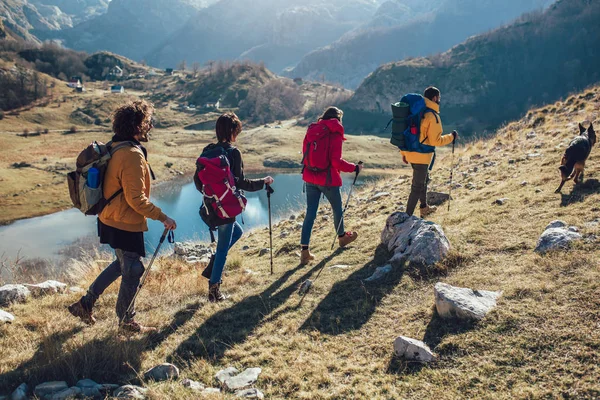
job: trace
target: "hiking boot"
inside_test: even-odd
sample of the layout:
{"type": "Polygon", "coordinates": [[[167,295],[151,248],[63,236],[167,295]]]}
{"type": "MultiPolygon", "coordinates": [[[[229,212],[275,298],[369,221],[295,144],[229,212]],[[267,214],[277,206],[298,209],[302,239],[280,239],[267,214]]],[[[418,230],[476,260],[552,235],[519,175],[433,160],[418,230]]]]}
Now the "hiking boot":
{"type": "Polygon", "coordinates": [[[88,325],[94,325],[96,321],[91,310],[87,310],[83,305],[81,299],[78,302],[71,304],[68,308],[69,313],[78,318],[83,322],[88,325]]]}
{"type": "Polygon", "coordinates": [[[209,279],[210,280],[214,264],[215,258],[215,254],[212,254],[209,262],[207,266],[203,271],[201,275],[207,279],[209,279]]]}
{"type": "Polygon", "coordinates": [[[135,321],[130,321],[119,324],[119,333],[123,335],[147,334],[157,332],[157,328],[153,327],[147,327],[140,324],[135,321]]]}
{"type": "Polygon", "coordinates": [[[209,283],[209,288],[208,299],[209,301],[214,303],[223,301],[229,298],[229,296],[224,294],[220,292],[220,283],[212,284],[209,283]]]}
{"type": "Polygon", "coordinates": [[[308,250],[303,250],[301,251],[300,264],[302,265],[306,265],[308,264],[315,259],[315,256],[307,249],[308,250]]]}
{"type": "Polygon", "coordinates": [[[344,247],[353,242],[357,239],[359,233],[355,232],[346,232],[344,236],[338,238],[339,240],[339,245],[340,247],[344,247]]]}
{"type": "Polygon", "coordinates": [[[425,218],[430,215],[437,211],[437,207],[435,206],[426,206],[421,208],[420,207],[420,212],[421,218],[425,218]]]}

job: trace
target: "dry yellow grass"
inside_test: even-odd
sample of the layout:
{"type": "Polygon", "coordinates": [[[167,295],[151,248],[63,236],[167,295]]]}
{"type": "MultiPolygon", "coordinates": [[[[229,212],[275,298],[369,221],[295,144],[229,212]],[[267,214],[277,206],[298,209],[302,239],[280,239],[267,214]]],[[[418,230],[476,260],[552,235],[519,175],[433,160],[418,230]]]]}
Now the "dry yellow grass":
{"type": "MultiPolygon", "coordinates": [[[[206,302],[206,284],[199,271],[166,257],[160,260],[139,300],[139,320],[159,327],[161,333],[155,338],[116,339],[115,286],[98,302],[99,324],[86,328],[65,313],[65,308],[77,296],[57,296],[8,308],[18,318],[13,325],[0,326],[0,388],[7,393],[23,381],[33,384],[54,379],[74,381],[88,377],[100,382],[135,382],[141,371],[167,360],[181,367],[182,376],[213,385],[213,373],[226,366],[263,368],[257,385],[269,398],[326,399],[375,398],[387,399],[538,398],[600,398],[600,272],[599,227],[589,223],[599,217],[600,186],[597,147],[588,163],[585,183],[577,189],[568,183],[562,196],[553,193],[560,179],[556,168],[566,144],[577,132],[575,123],[586,119],[597,121],[600,108],[600,89],[594,88],[587,100],[575,95],[572,100],[532,112],[530,116],[500,129],[496,137],[458,148],[456,178],[464,187],[455,191],[451,213],[443,207],[431,218],[442,225],[452,245],[451,258],[428,272],[399,268],[377,284],[361,282],[388,258],[377,245],[386,219],[408,195],[409,183],[401,175],[365,188],[357,195],[361,200],[382,189],[392,193],[392,197],[375,202],[353,201],[347,220],[362,236],[348,249],[329,252],[332,224],[319,218],[313,233],[313,249],[321,263],[305,267],[298,266],[296,234],[285,240],[275,239],[275,275],[270,277],[268,256],[258,257],[259,249],[267,246],[268,234],[264,229],[247,234],[232,252],[223,287],[233,298],[217,306],[206,302]],[[439,280],[458,286],[504,291],[497,308],[478,324],[468,326],[439,320],[433,309],[433,285],[439,280]],[[578,226],[586,239],[576,244],[571,251],[539,256],[532,251],[545,226],[556,218],[578,226]],[[392,342],[399,334],[426,341],[440,357],[437,362],[427,366],[408,364],[392,358],[392,342]],[[303,280],[314,275],[323,264],[326,268],[302,303],[295,290],[303,280]],[[491,205],[499,197],[510,198],[505,206],[491,205]],[[350,270],[328,269],[335,264],[350,264],[350,270]],[[525,139],[533,129],[538,137],[525,139]],[[464,188],[470,180],[477,189],[464,188]],[[542,157],[525,157],[538,152],[542,157]],[[259,274],[245,274],[247,268],[259,274]],[[241,245],[251,246],[243,253],[241,245]]],[[[151,399],[198,397],[176,382],[148,384],[151,399]]],[[[446,191],[451,157],[447,151],[440,157],[433,175],[433,186],[446,191]]],[[[293,223],[287,220],[275,228],[274,239],[293,223]]],[[[94,274],[90,271],[81,284],[87,285],[94,274]]]]}

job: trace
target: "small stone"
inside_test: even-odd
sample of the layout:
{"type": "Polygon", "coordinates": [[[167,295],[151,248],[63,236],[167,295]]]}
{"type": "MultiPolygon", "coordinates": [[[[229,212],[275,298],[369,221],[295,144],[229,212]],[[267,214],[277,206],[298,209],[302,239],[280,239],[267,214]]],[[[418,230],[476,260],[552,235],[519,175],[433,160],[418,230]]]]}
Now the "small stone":
{"type": "Polygon", "coordinates": [[[10,396],[10,400],[25,400],[29,399],[27,394],[29,390],[29,389],[26,383],[22,383],[10,396]]]}
{"type": "Polygon", "coordinates": [[[237,376],[231,377],[225,380],[224,384],[224,388],[229,391],[234,392],[239,390],[244,389],[254,384],[257,380],[262,370],[261,368],[249,368],[237,376]]]}
{"type": "Polygon", "coordinates": [[[141,400],[145,399],[145,395],[148,389],[137,386],[131,385],[126,385],[118,388],[114,391],[113,396],[119,399],[137,399],[141,400]]]}
{"type": "Polygon", "coordinates": [[[281,239],[286,238],[289,236],[289,232],[287,231],[283,231],[280,233],[280,237],[281,239]]]}
{"type": "Polygon", "coordinates": [[[205,386],[199,382],[188,379],[183,379],[182,384],[183,386],[195,391],[203,391],[205,388],[205,386]]]}
{"type": "Polygon", "coordinates": [[[516,160],[514,159],[509,159],[508,162],[508,164],[515,164],[516,162],[516,160]]]}
{"type": "Polygon", "coordinates": [[[303,224],[302,223],[298,223],[294,226],[294,230],[301,230],[303,228],[303,224]]]}
{"type": "Polygon", "coordinates": [[[389,265],[386,265],[381,267],[377,267],[376,270],[369,278],[365,279],[366,282],[370,282],[378,280],[382,278],[390,272],[392,271],[392,266],[388,264],[389,265]]]}
{"type": "Polygon", "coordinates": [[[485,161],[483,164],[484,167],[491,167],[496,166],[497,163],[492,161],[485,161]]]}
{"type": "Polygon", "coordinates": [[[30,291],[25,285],[20,285],[8,284],[0,287],[0,306],[7,306],[13,303],[22,303],[26,301],[31,295],[30,291]]]}
{"type": "Polygon", "coordinates": [[[233,377],[239,374],[241,372],[234,367],[228,367],[227,369],[221,370],[215,375],[215,379],[222,385],[223,385],[226,379],[233,377]]]}
{"type": "Polygon", "coordinates": [[[71,387],[55,394],[49,399],[54,400],[64,400],[77,398],[78,396],[82,394],[82,390],[78,387],[71,387]]]}
{"type": "Polygon", "coordinates": [[[330,217],[328,215],[324,215],[323,217],[322,215],[322,221],[325,221],[326,222],[330,220],[330,217]]]}
{"type": "Polygon", "coordinates": [[[562,221],[554,221],[546,228],[538,241],[535,251],[540,254],[544,254],[549,251],[556,250],[568,250],[572,242],[583,239],[582,235],[570,229],[574,227],[566,228],[566,224],[562,221]]]}
{"type": "Polygon", "coordinates": [[[313,282],[311,280],[307,279],[301,284],[298,291],[299,291],[299,295],[303,295],[308,292],[308,291],[312,286],[313,282]]]}
{"type": "Polygon", "coordinates": [[[296,215],[292,214],[291,216],[290,214],[289,220],[292,221],[293,221],[297,219],[296,215]]]}
{"type": "Polygon", "coordinates": [[[35,396],[41,398],[46,397],[50,397],[55,394],[64,390],[68,389],[69,387],[66,382],[62,381],[51,381],[53,382],[48,382],[40,384],[35,387],[34,392],[35,396]]]}
{"type": "Polygon", "coordinates": [[[542,193],[542,190],[541,189],[537,189],[536,188],[535,193],[542,193]]]}
{"type": "Polygon", "coordinates": [[[485,183],[487,185],[489,185],[493,183],[494,182],[490,180],[486,180],[485,183]]]}
{"type": "Polygon", "coordinates": [[[15,317],[11,314],[5,311],[1,310],[0,311],[0,323],[12,323],[15,319],[15,317]]]}
{"type": "Polygon", "coordinates": [[[521,184],[521,186],[527,186],[528,184],[528,182],[527,181],[523,181],[521,184]]]}
{"type": "Polygon", "coordinates": [[[175,365],[167,363],[163,363],[145,372],[144,377],[147,380],[153,380],[157,382],[168,380],[175,379],[179,377],[179,369],[175,365]]]}
{"type": "Polygon", "coordinates": [[[248,399],[264,399],[264,394],[259,390],[255,388],[250,388],[252,389],[240,390],[235,392],[235,396],[248,399]]]}
{"type": "Polygon", "coordinates": [[[527,158],[530,159],[541,158],[542,156],[542,154],[538,153],[529,153],[531,154],[527,154],[527,158]]]}
{"type": "Polygon", "coordinates": [[[250,250],[250,246],[246,245],[242,247],[242,251],[246,251],[250,250]]]}
{"type": "Polygon", "coordinates": [[[264,248],[259,251],[259,256],[263,256],[270,253],[270,249],[266,248],[264,248]]]}
{"type": "Polygon", "coordinates": [[[502,292],[482,291],[474,290],[466,288],[454,287],[444,283],[437,283],[434,288],[436,309],[439,316],[443,318],[457,318],[467,320],[482,320],[488,312],[495,308],[497,299],[501,296],[502,292]]]}
{"type": "Polygon", "coordinates": [[[509,199],[507,198],[502,198],[495,200],[496,201],[492,204],[499,205],[500,205],[500,206],[505,204],[509,199]]]}
{"type": "Polygon", "coordinates": [[[537,137],[537,134],[535,132],[531,132],[526,135],[527,140],[528,139],[533,139],[537,137]]]}
{"type": "Polygon", "coordinates": [[[450,194],[432,191],[427,193],[427,204],[430,205],[437,206],[441,205],[446,202],[450,199],[450,194]]]}
{"type": "Polygon", "coordinates": [[[396,356],[411,361],[426,363],[430,362],[434,360],[434,354],[424,342],[406,337],[400,336],[394,340],[394,352],[396,356]]]}

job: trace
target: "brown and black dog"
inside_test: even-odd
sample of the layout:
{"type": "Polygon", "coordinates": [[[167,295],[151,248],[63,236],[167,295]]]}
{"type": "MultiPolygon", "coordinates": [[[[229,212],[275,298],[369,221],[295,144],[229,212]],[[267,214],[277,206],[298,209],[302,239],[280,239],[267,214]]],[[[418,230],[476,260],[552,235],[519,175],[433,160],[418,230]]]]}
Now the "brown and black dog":
{"type": "Polygon", "coordinates": [[[574,179],[575,184],[578,184],[583,178],[585,163],[589,156],[592,148],[596,142],[596,136],[592,123],[587,130],[579,123],[580,135],[571,141],[562,158],[560,168],[562,182],[555,192],[555,193],[559,193],[567,180],[574,179]]]}

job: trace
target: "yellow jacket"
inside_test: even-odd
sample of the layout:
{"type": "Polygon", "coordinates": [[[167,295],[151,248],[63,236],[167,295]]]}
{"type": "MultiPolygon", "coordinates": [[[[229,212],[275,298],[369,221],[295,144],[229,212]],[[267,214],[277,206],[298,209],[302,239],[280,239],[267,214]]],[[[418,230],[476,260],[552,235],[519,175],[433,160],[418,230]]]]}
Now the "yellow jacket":
{"type": "MultiPolygon", "coordinates": [[[[420,132],[420,142],[426,145],[435,146],[443,146],[452,143],[453,139],[453,134],[442,135],[443,133],[442,123],[439,114],[440,109],[438,104],[426,98],[425,97],[426,107],[431,109],[438,113],[436,121],[436,115],[430,112],[426,113],[421,123],[420,132]]],[[[433,153],[424,153],[401,151],[401,153],[410,164],[424,164],[429,165],[431,162],[433,157],[433,153]]]]}
{"type": "MultiPolygon", "coordinates": [[[[122,187],[123,191],[104,208],[99,217],[102,223],[115,228],[131,232],[142,232],[148,230],[146,218],[162,221],[166,221],[166,215],[156,206],[149,201],[150,191],[150,177],[149,166],[141,149],[133,146],[129,147],[125,146],[114,153],[108,165],[103,182],[103,190],[104,196],[107,200],[122,187]]],[[[119,144],[115,141],[114,145],[119,144]]]]}

